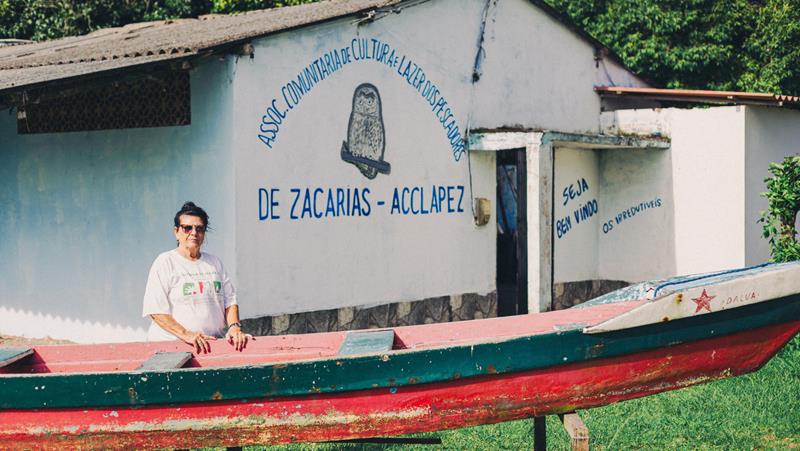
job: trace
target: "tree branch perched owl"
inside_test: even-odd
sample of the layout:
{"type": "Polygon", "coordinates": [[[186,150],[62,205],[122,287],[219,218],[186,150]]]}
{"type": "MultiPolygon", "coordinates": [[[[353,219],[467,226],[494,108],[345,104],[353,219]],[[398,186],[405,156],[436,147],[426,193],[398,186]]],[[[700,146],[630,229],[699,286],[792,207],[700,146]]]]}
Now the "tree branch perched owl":
{"type": "Polygon", "coordinates": [[[389,174],[391,169],[390,163],[383,161],[385,150],[385,131],[382,116],[382,108],[380,95],[377,88],[369,83],[364,83],[356,87],[353,95],[352,110],[349,119],[347,137],[341,148],[341,156],[342,160],[355,165],[366,178],[374,179],[378,173],[389,174]]]}

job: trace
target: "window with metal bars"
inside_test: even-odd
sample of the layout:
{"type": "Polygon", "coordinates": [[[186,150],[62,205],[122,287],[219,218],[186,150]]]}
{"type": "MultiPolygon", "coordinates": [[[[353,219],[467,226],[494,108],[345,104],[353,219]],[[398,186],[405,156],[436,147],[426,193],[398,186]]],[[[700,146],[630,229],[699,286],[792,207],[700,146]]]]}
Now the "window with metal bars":
{"type": "Polygon", "coordinates": [[[42,88],[27,92],[17,100],[17,129],[19,134],[54,133],[66,132],[189,125],[191,121],[191,92],[188,71],[164,71],[141,78],[83,85],[67,89],[54,90],[42,88]]]}

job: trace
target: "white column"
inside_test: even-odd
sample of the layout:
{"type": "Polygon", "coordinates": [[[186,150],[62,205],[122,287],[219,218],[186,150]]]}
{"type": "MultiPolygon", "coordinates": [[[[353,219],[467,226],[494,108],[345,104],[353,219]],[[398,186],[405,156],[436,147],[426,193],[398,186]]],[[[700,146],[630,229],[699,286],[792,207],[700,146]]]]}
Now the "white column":
{"type": "Polygon", "coordinates": [[[541,312],[550,310],[552,303],[552,231],[553,149],[552,143],[542,143],[543,133],[530,133],[530,139],[526,145],[527,167],[527,213],[528,235],[528,309],[529,313],[541,312]]]}

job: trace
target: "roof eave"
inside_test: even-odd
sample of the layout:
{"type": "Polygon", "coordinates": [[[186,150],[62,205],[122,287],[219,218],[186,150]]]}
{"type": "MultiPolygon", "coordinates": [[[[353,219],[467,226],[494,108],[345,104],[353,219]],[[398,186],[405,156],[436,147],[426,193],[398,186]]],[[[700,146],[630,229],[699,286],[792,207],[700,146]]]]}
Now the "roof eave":
{"type": "Polygon", "coordinates": [[[602,99],[604,110],[636,109],[641,108],[648,102],[653,103],[649,107],[662,107],[666,104],[677,104],[688,107],[703,105],[743,105],[768,106],[795,109],[800,109],[800,97],[764,93],[675,89],[636,88],[608,86],[599,86],[594,89],[602,99]]]}
{"type": "MultiPolygon", "coordinates": [[[[400,0],[395,3],[381,7],[372,6],[352,11],[348,13],[311,21],[284,28],[263,33],[258,33],[241,38],[218,43],[190,51],[166,56],[155,61],[142,62],[142,57],[131,57],[132,64],[125,65],[108,69],[102,69],[65,77],[55,77],[45,80],[0,88],[0,109],[4,106],[3,100],[16,93],[46,86],[69,85],[87,80],[102,79],[129,72],[147,71],[156,66],[162,67],[166,65],[180,63],[184,61],[192,61],[212,55],[239,53],[239,49],[244,45],[258,39],[315,25],[327,23],[351,17],[362,17],[366,20],[375,20],[375,12],[396,7],[414,0],[400,0]]],[[[24,68],[13,70],[26,70],[24,68]]]]}

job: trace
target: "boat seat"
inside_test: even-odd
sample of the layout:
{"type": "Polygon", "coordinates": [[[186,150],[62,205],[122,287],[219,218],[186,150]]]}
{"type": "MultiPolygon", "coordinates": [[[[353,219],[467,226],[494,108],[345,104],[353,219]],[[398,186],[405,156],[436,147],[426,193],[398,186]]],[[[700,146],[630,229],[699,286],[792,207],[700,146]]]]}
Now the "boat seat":
{"type": "Polygon", "coordinates": [[[394,341],[395,335],[393,330],[371,330],[369,331],[348,331],[342,344],[337,354],[339,356],[346,356],[386,352],[392,350],[394,341]]]}
{"type": "Polygon", "coordinates": [[[32,348],[0,348],[0,368],[11,364],[15,362],[30,356],[33,355],[34,351],[32,348]]]}
{"type": "Polygon", "coordinates": [[[147,370],[145,371],[175,369],[182,368],[193,356],[191,352],[157,352],[138,367],[137,370],[147,370]]]}

